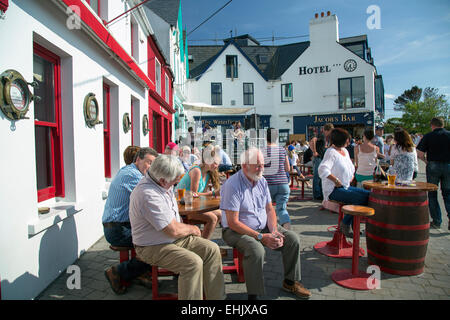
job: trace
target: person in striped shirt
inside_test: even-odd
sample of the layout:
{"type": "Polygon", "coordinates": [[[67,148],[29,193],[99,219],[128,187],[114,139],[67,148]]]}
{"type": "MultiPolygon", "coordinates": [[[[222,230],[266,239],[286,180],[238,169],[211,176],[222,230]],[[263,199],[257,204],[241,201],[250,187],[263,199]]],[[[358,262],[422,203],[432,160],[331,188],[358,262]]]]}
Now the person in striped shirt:
{"type": "MultiPolygon", "coordinates": [[[[135,162],[121,168],[111,182],[102,218],[105,238],[111,245],[121,247],[133,247],[130,221],[129,220],[129,211],[130,197],[131,193],[141,179],[150,167],[151,164],[159,154],[152,148],[145,147],[139,149],[135,157],[135,162]]],[[[113,266],[105,270],[105,276],[109,282],[113,291],[117,294],[125,294],[126,288],[121,284],[121,280],[129,282],[135,278],[141,284],[147,287],[151,287],[151,281],[147,275],[150,270],[150,266],[142,261],[133,258],[130,260],[122,263],[116,266],[113,266]]]]}
{"type": "Polygon", "coordinates": [[[289,180],[286,173],[290,171],[290,164],[285,149],[277,144],[278,138],[278,130],[272,128],[268,128],[266,137],[267,141],[267,147],[263,150],[265,164],[264,175],[267,182],[272,200],[276,202],[276,213],[278,217],[280,225],[289,231],[291,222],[287,208],[287,203],[290,195],[289,180]]]}

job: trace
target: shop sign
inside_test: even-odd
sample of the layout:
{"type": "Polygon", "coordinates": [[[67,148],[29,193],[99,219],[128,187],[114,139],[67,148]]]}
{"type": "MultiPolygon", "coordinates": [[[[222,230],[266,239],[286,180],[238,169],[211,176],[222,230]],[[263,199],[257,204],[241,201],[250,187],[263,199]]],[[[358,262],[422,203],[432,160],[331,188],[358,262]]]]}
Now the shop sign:
{"type": "Polygon", "coordinates": [[[348,115],[344,114],[339,114],[341,115],[333,115],[335,116],[325,115],[326,116],[315,115],[313,120],[314,124],[336,123],[352,123],[356,121],[357,120],[355,115],[353,114],[348,115]]]}
{"type": "Polygon", "coordinates": [[[163,114],[167,116],[168,115],[168,111],[161,106],[159,106],[160,110],[163,114]]]}

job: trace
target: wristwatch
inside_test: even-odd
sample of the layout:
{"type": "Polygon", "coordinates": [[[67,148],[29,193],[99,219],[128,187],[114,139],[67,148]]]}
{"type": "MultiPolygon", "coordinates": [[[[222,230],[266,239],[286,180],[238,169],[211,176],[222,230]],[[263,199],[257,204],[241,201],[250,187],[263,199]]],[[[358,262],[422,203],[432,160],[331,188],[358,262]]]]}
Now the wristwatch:
{"type": "Polygon", "coordinates": [[[258,233],[257,237],[255,238],[259,241],[261,241],[263,238],[263,234],[262,233],[258,233]]]}

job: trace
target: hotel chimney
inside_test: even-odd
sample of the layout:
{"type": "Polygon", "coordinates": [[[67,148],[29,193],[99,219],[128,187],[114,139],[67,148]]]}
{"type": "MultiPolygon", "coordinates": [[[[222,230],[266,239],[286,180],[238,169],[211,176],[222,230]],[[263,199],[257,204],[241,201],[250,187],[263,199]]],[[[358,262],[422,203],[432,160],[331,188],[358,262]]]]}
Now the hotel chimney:
{"type": "Polygon", "coordinates": [[[318,13],[316,13],[314,18],[310,20],[309,26],[310,40],[311,46],[322,45],[326,43],[335,42],[339,42],[338,20],[336,15],[331,15],[331,11],[327,11],[327,13],[321,12],[320,17],[318,13]]]}

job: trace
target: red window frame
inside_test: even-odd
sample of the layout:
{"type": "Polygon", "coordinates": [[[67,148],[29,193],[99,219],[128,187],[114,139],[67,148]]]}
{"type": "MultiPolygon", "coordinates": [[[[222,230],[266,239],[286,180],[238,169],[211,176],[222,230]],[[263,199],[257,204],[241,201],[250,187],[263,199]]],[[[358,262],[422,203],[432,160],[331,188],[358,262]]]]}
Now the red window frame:
{"type": "Polygon", "coordinates": [[[61,105],[61,66],[60,57],[36,43],[33,43],[33,53],[50,62],[54,65],[54,96],[55,122],[41,121],[35,119],[35,126],[50,128],[51,132],[51,157],[52,163],[50,164],[52,173],[52,186],[37,190],[38,196],[38,203],[55,197],[65,197],[63,151],[62,128],[61,105]]]}
{"type": "Polygon", "coordinates": [[[105,94],[102,96],[106,97],[106,105],[104,100],[103,106],[106,107],[106,119],[106,128],[105,125],[103,129],[104,137],[104,156],[105,178],[111,178],[111,139],[110,130],[111,126],[110,121],[111,117],[110,116],[110,87],[105,83],[103,83],[103,89],[105,94]]]}

